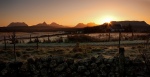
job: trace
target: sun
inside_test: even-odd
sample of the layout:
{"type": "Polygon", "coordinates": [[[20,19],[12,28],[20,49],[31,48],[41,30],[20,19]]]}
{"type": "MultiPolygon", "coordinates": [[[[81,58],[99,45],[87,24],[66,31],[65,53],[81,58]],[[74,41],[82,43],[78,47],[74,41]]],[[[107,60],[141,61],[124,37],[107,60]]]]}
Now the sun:
{"type": "Polygon", "coordinates": [[[111,21],[115,21],[119,19],[112,15],[101,15],[103,16],[98,16],[95,21],[96,23],[101,24],[107,23],[111,23],[111,21]]]}
{"type": "Polygon", "coordinates": [[[114,19],[111,17],[107,17],[102,20],[104,24],[105,23],[109,23],[114,19]]]}

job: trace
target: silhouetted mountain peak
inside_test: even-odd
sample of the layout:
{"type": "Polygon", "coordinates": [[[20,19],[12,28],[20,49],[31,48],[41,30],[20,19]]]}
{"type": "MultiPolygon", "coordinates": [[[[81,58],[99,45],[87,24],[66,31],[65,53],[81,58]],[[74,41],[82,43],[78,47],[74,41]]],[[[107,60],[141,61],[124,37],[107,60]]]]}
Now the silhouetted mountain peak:
{"type": "Polygon", "coordinates": [[[28,25],[26,23],[22,22],[14,22],[10,23],[7,27],[28,27],[28,25]]]}
{"type": "Polygon", "coordinates": [[[96,26],[98,25],[93,22],[89,22],[91,23],[87,23],[87,26],[96,26]]]}
{"type": "Polygon", "coordinates": [[[64,28],[64,26],[56,23],[57,22],[53,22],[49,25],[56,28],[64,28]]]}
{"type": "Polygon", "coordinates": [[[34,26],[47,26],[49,25],[45,22],[41,23],[40,23],[34,26]]]}
{"type": "Polygon", "coordinates": [[[77,28],[82,28],[88,26],[83,23],[79,23],[74,27],[77,28]]]}
{"type": "Polygon", "coordinates": [[[44,20],[43,25],[47,25],[47,24],[44,20]]]}
{"type": "Polygon", "coordinates": [[[90,27],[98,25],[93,22],[91,22],[86,24],[82,23],[78,23],[75,27],[75,28],[79,28],[90,27]]]}
{"type": "Polygon", "coordinates": [[[49,25],[52,26],[58,26],[60,24],[55,23],[57,22],[53,22],[49,25]]]}

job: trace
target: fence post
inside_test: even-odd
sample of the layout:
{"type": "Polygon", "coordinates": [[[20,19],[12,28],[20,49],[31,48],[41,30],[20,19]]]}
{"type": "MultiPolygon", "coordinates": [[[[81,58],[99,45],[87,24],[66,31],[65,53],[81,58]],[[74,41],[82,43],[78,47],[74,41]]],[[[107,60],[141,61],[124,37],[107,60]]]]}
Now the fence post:
{"type": "Polygon", "coordinates": [[[134,39],[134,34],[132,30],[132,42],[134,39]]]}
{"type": "Polygon", "coordinates": [[[37,35],[36,40],[37,50],[39,48],[39,44],[38,46],[39,40],[37,35]]]}
{"type": "Polygon", "coordinates": [[[50,42],[49,35],[48,36],[48,42],[50,42]]]}
{"type": "Polygon", "coordinates": [[[124,48],[119,48],[119,77],[125,77],[124,74],[124,70],[125,72],[124,67],[125,59],[124,52],[125,52],[124,48]]]}
{"type": "Polygon", "coordinates": [[[108,41],[110,41],[110,29],[109,32],[109,37],[108,41]]]}
{"type": "Polygon", "coordinates": [[[6,51],[6,37],[4,35],[4,45],[5,43],[4,48],[6,51]]]}
{"type": "Polygon", "coordinates": [[[119,31],[119,47],[120,49],[120,45],[121,37],[121,31],[119,31]]]}
{"type": "Polygon", "coordinates": [[[31,39],[31,33],[30,36],[30,44],[32,40],[31,39]]]}
{"type": "Polygon", "coordinates": [[[16,62],[16,35],[14,31],[13,34],[13,38],[12,36],[14,50],[14,56],[16,62]]]}

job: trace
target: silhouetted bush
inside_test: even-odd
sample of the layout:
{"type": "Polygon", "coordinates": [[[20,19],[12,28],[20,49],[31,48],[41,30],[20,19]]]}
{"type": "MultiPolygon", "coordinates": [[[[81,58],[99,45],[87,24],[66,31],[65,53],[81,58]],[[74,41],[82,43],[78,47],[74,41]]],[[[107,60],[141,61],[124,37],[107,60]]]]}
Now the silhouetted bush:
{"type": "Polygon", "coordinates": [[[68,35],[67,37],[69,42],[95,42],[100,40],[98,39],[87,35],[81,34],[77,35],[79,34],[75,35],[68,35]]]}

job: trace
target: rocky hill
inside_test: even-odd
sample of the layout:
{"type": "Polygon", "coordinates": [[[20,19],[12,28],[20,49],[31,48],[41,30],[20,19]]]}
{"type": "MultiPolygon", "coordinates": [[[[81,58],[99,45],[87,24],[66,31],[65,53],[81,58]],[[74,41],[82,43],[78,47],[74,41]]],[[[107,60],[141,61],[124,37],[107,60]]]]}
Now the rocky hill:
{"type": "Polygon", "coordinates": [[[53,22],[48,26],[51,26],[55,28],[66,28],[66,26],[61,25],[55,22],[53,22]]]}
{"type": "Polygon", "coordinates": [[[46,22],[42,22],[44,23],[40,23],[32,26],[38,27],[49,26],[46,22]]]}
{"type": "Polygon", "coordinates": [[[78,23],[75,27],[75,28],[79,28],[90,27],[96,26],[98,25],[92,22],[86,24],[82,23],[78,23]]]}
{"type": "Polygon", "coordinates": [[[7,27],[28,27],[28,25],[26,23],[22,22],[14,22],[10,23],[7,27]]]}

